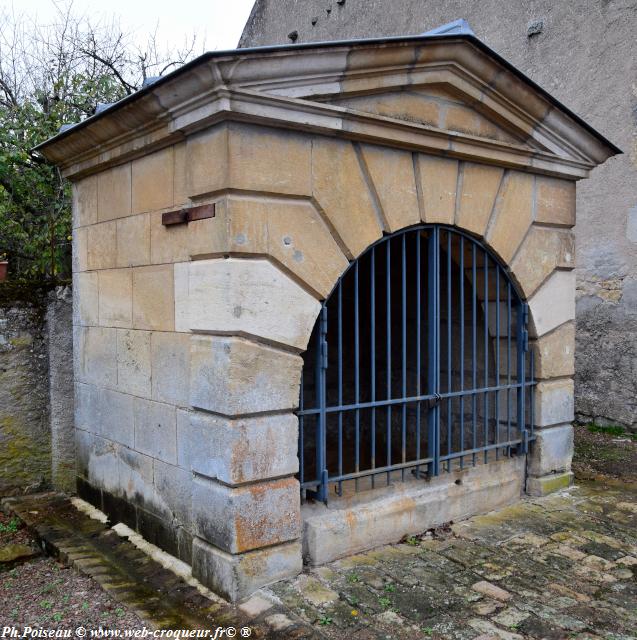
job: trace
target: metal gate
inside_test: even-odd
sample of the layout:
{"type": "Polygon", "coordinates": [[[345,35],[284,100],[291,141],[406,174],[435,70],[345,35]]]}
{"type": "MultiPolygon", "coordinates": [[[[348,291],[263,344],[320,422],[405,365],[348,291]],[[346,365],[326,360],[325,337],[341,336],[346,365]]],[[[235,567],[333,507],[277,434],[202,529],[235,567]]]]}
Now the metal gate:
{"type": "Polygon", "coordinates": [[[439,225],[419,225],[383,238],[352,263],[323,305],[304,358],[299,411],[299,477],[303,496],[327,502],[331,486],[339,496],[345,491],[366,489],[411,477],[423,478],[525,452],[533,435],[533,358],[528,355],[527,308],[503,266],[479,241],[460,231],[439,225]]]}

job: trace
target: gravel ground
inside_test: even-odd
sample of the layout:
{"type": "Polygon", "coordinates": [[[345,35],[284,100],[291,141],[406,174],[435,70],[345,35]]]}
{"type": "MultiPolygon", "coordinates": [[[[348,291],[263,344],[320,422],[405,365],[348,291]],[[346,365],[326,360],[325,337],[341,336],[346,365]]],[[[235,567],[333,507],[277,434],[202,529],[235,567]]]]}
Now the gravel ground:
{"type": "MultiPolygon", "coordinates": [[[[0,564],[0,626],[10,625],[23,629],[28,626],[50,629],[75,629],[80,626],[90,629],[139,629],[144,625],[139,617],[115,601],[91,579],[63,566],[50,557],[39,556],[32,560],[11,568],[0,564]]],[[[31,540],[26,530],[14,520],[0,513],[0,547],[9,544],[26,544],[37,548],[35,541],[31,540]]]]}

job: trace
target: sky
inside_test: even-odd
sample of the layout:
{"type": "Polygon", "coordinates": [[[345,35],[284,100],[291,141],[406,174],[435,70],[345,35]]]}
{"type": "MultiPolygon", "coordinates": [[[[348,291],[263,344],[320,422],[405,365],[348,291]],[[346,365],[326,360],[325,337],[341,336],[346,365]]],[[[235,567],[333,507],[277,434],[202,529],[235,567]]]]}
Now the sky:
{"type": "MultiPolygon", "coordinates": [[[[157,37],[158,44],[165,44],[173,47],[182,45],[193,33],[197,33],[199,42],[205,41],[205,50],[235,49],[255,0],[73,0],[74,12],[84,13],[96,19],[103,17],[108,20],[114,15],[119,16],[123,28],[139,34],[140,42],[144,42],[148,33],[154,31],[158,24],[157,37]]],[[[17,13],[26,13],[32,16],[37,15],[37,22],[42,24],[53,19],[56,13],[56,0],[0,0],[0,7],[7,8],[13,7],[17,13]]],[[[65,7],[69,0],[63,0],[65,7]]]]}

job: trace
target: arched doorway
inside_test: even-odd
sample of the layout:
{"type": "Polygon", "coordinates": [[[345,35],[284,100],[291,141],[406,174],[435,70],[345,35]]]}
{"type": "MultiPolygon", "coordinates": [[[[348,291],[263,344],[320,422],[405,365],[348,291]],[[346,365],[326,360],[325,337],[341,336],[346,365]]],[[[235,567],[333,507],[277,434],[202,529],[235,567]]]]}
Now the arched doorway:
{"type": "Polygon", "coordinates": [[[439,225],[418,225],[382,238],[350,265],[322,306],[304,360],[299,409],[299,478],[303,495],[326,502],[330,494],[365,490],[415,477],[425,478],[525,452],[533,435],[533,358],[528,352],[527,307],[501,262],[478,240],[457,229],[439,225]]]}

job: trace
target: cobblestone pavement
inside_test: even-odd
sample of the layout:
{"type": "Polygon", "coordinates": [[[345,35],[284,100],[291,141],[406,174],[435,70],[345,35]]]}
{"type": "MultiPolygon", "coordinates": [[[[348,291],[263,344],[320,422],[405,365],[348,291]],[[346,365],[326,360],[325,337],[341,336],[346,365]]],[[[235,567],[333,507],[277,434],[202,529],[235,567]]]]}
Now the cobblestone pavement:
{"type": "MultiPolygon", "coordinates": [[[[213,628],[218,625],[250,626],[253,638],[416,639],[581,639],[610,638],[618,640],[637,638],[637,485],[612,481],[583,484],[550,497],[523,500],[516,505],[388,546],[305,571],[301,576],[261,591],[239,607],[207,598],[109,528],[76,510],[67,498],[53,494],[23,498],[7,502],[62,561],[94,579],[105,591],[152,628],[213,628]]],[[[0,619],[11,622],[8,600],[0,588],[0,619]]]]}
{"type": "Polygon", "coordinates": [[[450,638],[552,639],[637,638],[637,486],[618,483],[584,484],[546,498],[525,500],[506,509],[454,525],[449,528],[312,569],[294,580],[275,585],[272,590],[288,608],[290,620],[298,616],[327,638],[378,639],[450,638]]]}

